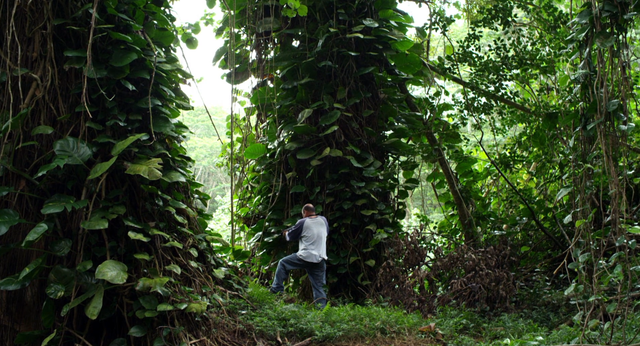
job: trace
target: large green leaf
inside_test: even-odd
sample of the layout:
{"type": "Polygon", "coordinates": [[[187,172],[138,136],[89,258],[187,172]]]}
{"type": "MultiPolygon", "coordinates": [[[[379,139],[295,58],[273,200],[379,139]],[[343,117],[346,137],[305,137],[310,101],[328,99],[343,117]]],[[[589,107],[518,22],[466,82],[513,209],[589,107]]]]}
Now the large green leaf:
{"type": "Polygon", "coordinates": [[[301,125],[296,125],[293,127],[293,131],[297,134],[303,135],[306,134],[316,133],[317,129],[314,127],[307,124],[299,124],[301,125]]]}
{"type": "Polygon", "coordinates": [[[86,179],[92,179],[96,178],[100,176],[107,171],[116,160],[118,156],[114,156],[113,158],[106,162],[97,163],[92,169],[88,178],[86,179]]]}
{"type": "Polygon", "coordinates": [[[152,239],[150,238],[145,236],[144,234],[136,232],[130,231],[128,233],[129,238],[130,238],[133,240],[140,240],[146,242],[148,242],[152,239]]]}
{"type": "Polygon", "coordinates": [[[70,196],[61,194],[56,194],[46,201],[42,209],[41,208],[41,213],[46,214],[58,213],[64,210],[70,211],[74,208],[78,209],[84,207],[88,204],[87,200],[76,201],[75,197],[70,196]]]}
{"type": "Polygon", "coordinates": [[[328,125],[334,122],[341,116],[341,112],[338,110],[334,110],[325,115],[320,118],[319,125],[328,125]]]}
{"type": "Polygon", "coordinates": [[[25,280],[18,280],[19,274],[15,274],[15,275],[10,276],[0,280],[0,290],[8,290],[6,291],[17,290],[26,287],[29,283],[29,281],[25,280]]]}
{"type": "Polygon", "coordinates": [[[326,147],[324,151],[314,159],[318,160],[325,157],[330,154],[331,150],[331,148],[330,147],[326,147]]]}
{"type": "Polygon", "coordinates": [[[195,37],[190,33],[186,34],[181,35],[181,39],[189,49],[193,49],[192,50],[197,48],[199,43],[196,37],[195,37]]]}
{"type": "Polygon", "coordinates": [[[38,240],[48,229],[48,227],[46,223],[42,222],[38,224],[27,234],[27,235],[23,241],[22,246],[23,247],[28,247],[34,242],[38,240]]]}
{"type": "Polygon", "coordinates": [[[315,150],[309,148],[305,148],[297,152],[296,157],[299,159],[307,159],[311,157],[315,156],[316,152],[315,150]]]}
{"type": "Polygon", "coordinates": [[[116,284],[122,284],[126,282],[128,275],[127,271],[128,267],[124,263],[114,260],[107,260],[100,264],[97,268],[95,274],[96,279],[103,279],[111,283],[116,284]]]}
{"type": "Polygon", "coordinates": [[[110,65],[118,67],[124,66],[129,64],[133,61],[138,58],[138,53],[133,50],[128,50],[116,49],[113,53],[110,60],[110,65]]]}
{"type": "Polygon", "coordinates": [[[45,290],[48,296],[54,299],[58,299],[64,296],[68,296],[72,294],[75,283],[75,272],[71,269],[58,265],[49,272],[48,279],[49,284],[45,290]]]}
{"type": "Polygon", "coordinates": [[[404,39],[402,40],[396,41],[392,43],[392,47],[396,50],[402,52],[404,52],[413,47],[414,43],[414,41],[409,39],[404,39]]]}
{"type": "Polygon", "coordinates": [[[299,113],[298,120],[297,118],[298,123],[302,123],[305,120],[311,115],[313,114],[313,109],[305,109],[299,113]]]}
{"type": "Polygon", "coordinates": [[[69,303],[64,305],[61,312],[61,316],[65,316],[71,309],[77,306],[86,300],[94,295],[97,289],[97,286],[93,285],[92,286],[87,292],[86,292],[69,303]]]}
{"type": "Polygon", "coordinates": [[[42,341],[41,346],[47,346],[50,341],[55,337],[57,333],[57,329],[52,332],[54,333],[52,333],[42,341]]]}
{"type": "Polygon", "coordinates": [[[31,132],[32,135],[43,134],[50,134],[55,131],[54,130],[51,126],[42,125],[34,128],[31,132]]]}
{"type": "Polygon", "coordinates": [[[411,16],[397,12],[393,9],[384,9],[386,10],[381,10],[379,13],[379,17],[385,19],[387,19],[391,21],[405,23],[413,23],[413,19],[411,16]]]}
{"type": "Polygon", "coordinates": [[[96,292],[92,299],[89,303],[85,308],[85,312],[86,316],[92,320],[95,320],[98,316],[102,308],[103,304],[104,288],[102,285],[98,285],[96,292]]]}
{"type": "Polygon", "coordinates": [[[45,174],[52,169],[56,168],[57,167],[63,167],[66,162],[66,157],[56,157],[51,163],[43,165],[40,167],[34,178],[37,178],[45,174]]]}
{"type": "Polygon", "coordinates": [[[55,308],[55,304],[52,300],[47,298],[44,303],[42,308],[41,317],[42,325],[47,329],[51,329],[55,321],[56,316],[55,308]]]}
{"type": "Polygon", "coordinates": [[[107,219],[106,219],[99,215],[95,215],[97,216],[93,216],[88,220],[84,221],[81,223],[81,227],[90,230],[94,230],[107,229],[109,224],[107,219]]]}
{"type": "Polygon", "coordinates": [[[125,173],[133,175],[140,175],[150,180],[157,180],[163,177],[161,171],[162,167],[161,164],[163,159],[159,158],[154,158],[149,160],[143,161],[136,163],[131,163],[129,167],[125,173]]]}
{"type": "Polygon", "coordinates": [[[331,133],[336,131],[339,127],[338,125],[334,125],[332,126],[324,132],[319,135],[322,136],[323,136],[331,133]]]}
{"type": "Polygon", "coordinates": [[[413,74],[422,69],[423,63],[419,56],[413,53],[398,53],[391,57],[394,62],[397,69],[406,74],[413,74]]]}
{"type": "Polygon", "coordinates": [[[137,139],[144,139],[148,138],[148,134],[144,133],[133,135],[126,139],[119,142],[115,144],[111,152],[112,155],[116,156],[118,155],[137,139]]]}
{"type": "Polygon", "coordinates": [[[133,41],[132,37],[124,34],[113,31],[109,31],[109,35],[113,38],[119,40],[126,41],[124,42],[132,43],[133,41]]]}
{"type": "Polygon", "coordinates": [[[54,241],[50,246],[50,251],[56,255],[60,256],[64,256],[70,251],[73,244],[72,240],[64,238],[54,241]]]}
{"type": "Polygon", "coordinates": [[[158,311],[171,311],[175,309],[176,308],[172,305],[167,303],[162,303],[158,305],[156,309],[158,311]]]}
{"type": "Polygon", "coordinates": [[[362,22],[365,26],[369,27],[374,28],[379,26],[379,23],[376,21],[370,18],[367,18],[362,21],[362,22]]]}
{"type": "Polygon", "coordinates": [[[245,158],[250,159],[256,159],[266,154],[267,153],[267,149],[265,145],[260,143],[254,143],[245,149],[244,154],[245,158]]]}
{"type": "Polygon", "coordinates": [[[166,295],[171,293],[163,286],[170,280],[168,277],[159,277],[157,278],[140,278],[137,283],[135,289],[139,291],[144,291],[157,292],[162,295],[166,295]]]}
{"type": "Polygon", "coordinates": [[[77,138],[71,137],[66,137],[60,140],[59,140],[54,143],[54,151],[57,155],[62,156],[66,158],[65,160],[67,164],[82,164],[86,161],[91,157],[93,153],[86,143],[82,140],[77,138]]]}
{"type": "Polygon", "coordinates": [[[47,256],[47,254],[46,254],[42,256],[33,261],[23,269],[20,273],[18,277],[18,280],[24,280],[28,282],[29,281],[34,278],[37,273],[42,267],[43,263],[47,256]]]}
{"type": "MultiPolygon", "coordinates": [[[[30,109],[31,108],[25,108],[25,109],[21,111],[13,117],[9,117],[9,120],[3,125],[1,131],[0,129],[0,133],[4,134],[8,131],[18,129],[22,126],[25,116],[29,113],[30,109]]],[[[4,118],[4,113],[3,115],[3,120],[4,118]]]]}
{"type": "Polygon", "coordinates": [[[9,228],[21,222],[19,214],[15,211],[11,209],[2,209],[0,212],[0,236],[1,236],[8,232],[9,228]]]}
{"type": "Polygon", "coordinates": [[[147,334],[147,328],[144,326],[140,325],[136,325],[129,330],[128,334],[134,337],[141,337],[147,334]]]}
{"type": "Polygon", "coordinates": [[[147,253],[146,252],[142,253],[137,253],[133,255],[136,259],[148,261],[151,260],[151,256],[147,253]]]}
{"type": "Polygon", "coordinates": [[[87,50],[85,49],[79,49],[77,50],[66,50],[62,53],[66,56],[73,57],[86,57],[87,55],[87,50]]]}
{"type": "Polygon", "coordinates": [[[375,8],[379,10],[389,9],[393,9],[397,7],[397,4],[396,0],[376,0],[374,4],[375,8]]]}
{"type": "Polygon", "coordinates": [[[175,264],[173,264],[166,266],[165,269],[170,270],[174,272],[179,275],[183,272],[182,271],[181,267],[175,264]]]}
{"type": "Polygon", "coordinates": [[[293,187],[292,187],[290,191],[291,193],[302,192],[306,191],[306,190],[305,186],[301,185],[297,185],[293,187]]]}
{"type": "Polygon", "coordinates": [[[93,263],[92,260],[87,260],[82,262],[76,266],[76,270],[79,272],[83,272],[93,267],[93,263]]]}
{"type": "Polygon", "coordinates": [[[163,177],[161,178],[165,181],[170,182],[186,182],[187,180],[185,176],[181,173],[177,171],[173,170],[171,170],[163,173],[163,177]]]}
{"type": "Polygon", "coordinates": [[[554,200],[558,201],[570,193],[573,189],[573,187],[565,187],[561,189],[560,190],[556,196],[556,199],[554,200]]]}
{"type": "Polygon", "coordinates": [[[13,188],[5,186],[0,186],[0,197],[2,197],[12,192],[16,192],[15,191],[13,188]]]}
{"type": "Polygon", "coordinates": [[[46,287],[45,292],[50,298],[55,299],[59,299],[63,297],[65,293],[65,288],[62,284],[56,283],[51,283],[46,287]]]}
{"type": "Polygon", "coordinates": [[[634,234],[640,234],[640,226],[633,226],[627,229],[628,232],[634,234]]]}
{"type": "Polygon", "coordinates": [[[335,157],[339,157],[343,156],[343,154],[341,150],[337,149],[331,149],[329,153],[330,156],[335,157]]]}

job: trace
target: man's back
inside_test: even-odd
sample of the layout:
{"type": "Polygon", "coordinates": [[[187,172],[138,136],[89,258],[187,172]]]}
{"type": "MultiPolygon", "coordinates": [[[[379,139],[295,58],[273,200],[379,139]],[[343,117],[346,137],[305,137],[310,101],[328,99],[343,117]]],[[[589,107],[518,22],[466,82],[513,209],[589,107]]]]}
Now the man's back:
{"type": "Polygon", "coordinates": [[[326,240],[329,230],[328,221],[322,216],[311,216],[299,220],[296,224],[287,234],[287,240],[292,241],[298,239],[299,243],[298,257],[308,262],[318,263],[323,259],[327,260],[326,249],[326,240]]]}

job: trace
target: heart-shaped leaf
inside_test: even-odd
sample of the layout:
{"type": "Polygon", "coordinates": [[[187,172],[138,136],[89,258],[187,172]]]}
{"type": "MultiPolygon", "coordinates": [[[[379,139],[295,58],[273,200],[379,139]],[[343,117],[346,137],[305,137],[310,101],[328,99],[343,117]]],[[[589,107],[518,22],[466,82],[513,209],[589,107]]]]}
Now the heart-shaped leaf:
{"type": "Polygon", "coordinates": [[[84,141],[77,138],[71,137],[67,137],[54,142],[54,151],[57,155],[66,157],[66,163],[74,165],[82,164],[90,158],[93,154],[91,150],[88,146],[84,141]]]}
{"type": "Polygon", "coordinates": [[[100,264],[97,268],[95,274],[95,279],[103,279],[111,283],[116,284],[121,284],[125,283],[128,276],[127,272],[128,268],[124,263],[114,260],[107,260],[100,264]]]}
{"type": "Polygon", "coordinates": [[[256,159],[266,154],[267,153],[267,149],[265,145],[260,143],[254,143],[245,149],[244,154],[245,158],[250,159],[256,159]]]}
{"type": "Polygon", "coordinates": [[[113,66],[119,67],[127,65],[133,61],[138,58],[138,54],[134,51],[130,50],[124,50],[118,49],[113,52],[111,57],[110,64],[113,66]]]}
{"type": "Polygon", "coordinates": [[[9,228],[17,224],[21,221],[19,214],[15,211],[11,209],[2,209],[0,212],[0,236],[1,236],[8,232],[9,228]]]}

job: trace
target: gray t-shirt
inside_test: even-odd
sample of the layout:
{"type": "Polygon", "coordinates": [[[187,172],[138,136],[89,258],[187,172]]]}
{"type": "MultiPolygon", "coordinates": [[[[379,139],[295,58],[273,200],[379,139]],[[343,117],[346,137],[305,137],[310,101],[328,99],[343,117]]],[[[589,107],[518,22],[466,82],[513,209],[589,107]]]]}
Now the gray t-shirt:
{"type": "Polygon", "coordinates": [[[297,253],[298,257],[303,260],[308,262],[317,263],[327,259],[326,250],[326,239],[329,232],[329,227],[328,222],[325,217],[319,215],[314,217],[309,217],[301,219],[288,231],[285,238],[289,241],[299,240],[299,249],[297,253]]]}

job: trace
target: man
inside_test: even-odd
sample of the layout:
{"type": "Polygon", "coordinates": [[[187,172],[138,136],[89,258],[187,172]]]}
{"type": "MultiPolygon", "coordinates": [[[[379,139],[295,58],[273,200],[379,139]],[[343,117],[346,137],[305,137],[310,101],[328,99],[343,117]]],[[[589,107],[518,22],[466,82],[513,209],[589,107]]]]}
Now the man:
{"type": "Polygon", "coordinates": [[[313,289],[314,302],[321,308],[325,307],[327,303],[326,295],[323,288],[326,281],[326,239],[329,232],[329,227],[328,222],[324,216],[316,215],[314,206],[310,204],[306,204],[302,209],[302,218],[292,227],[283,231],[283,236],[285,236],[287,241],[299,240],[299,248],[298,252],[285,257],[279,261],[274,280],[270,291],[273,293],[278,293],[284,290],[283,282],[288,278],[289,271],[293,269],[305,269],[307,273],[313,289]]]}

